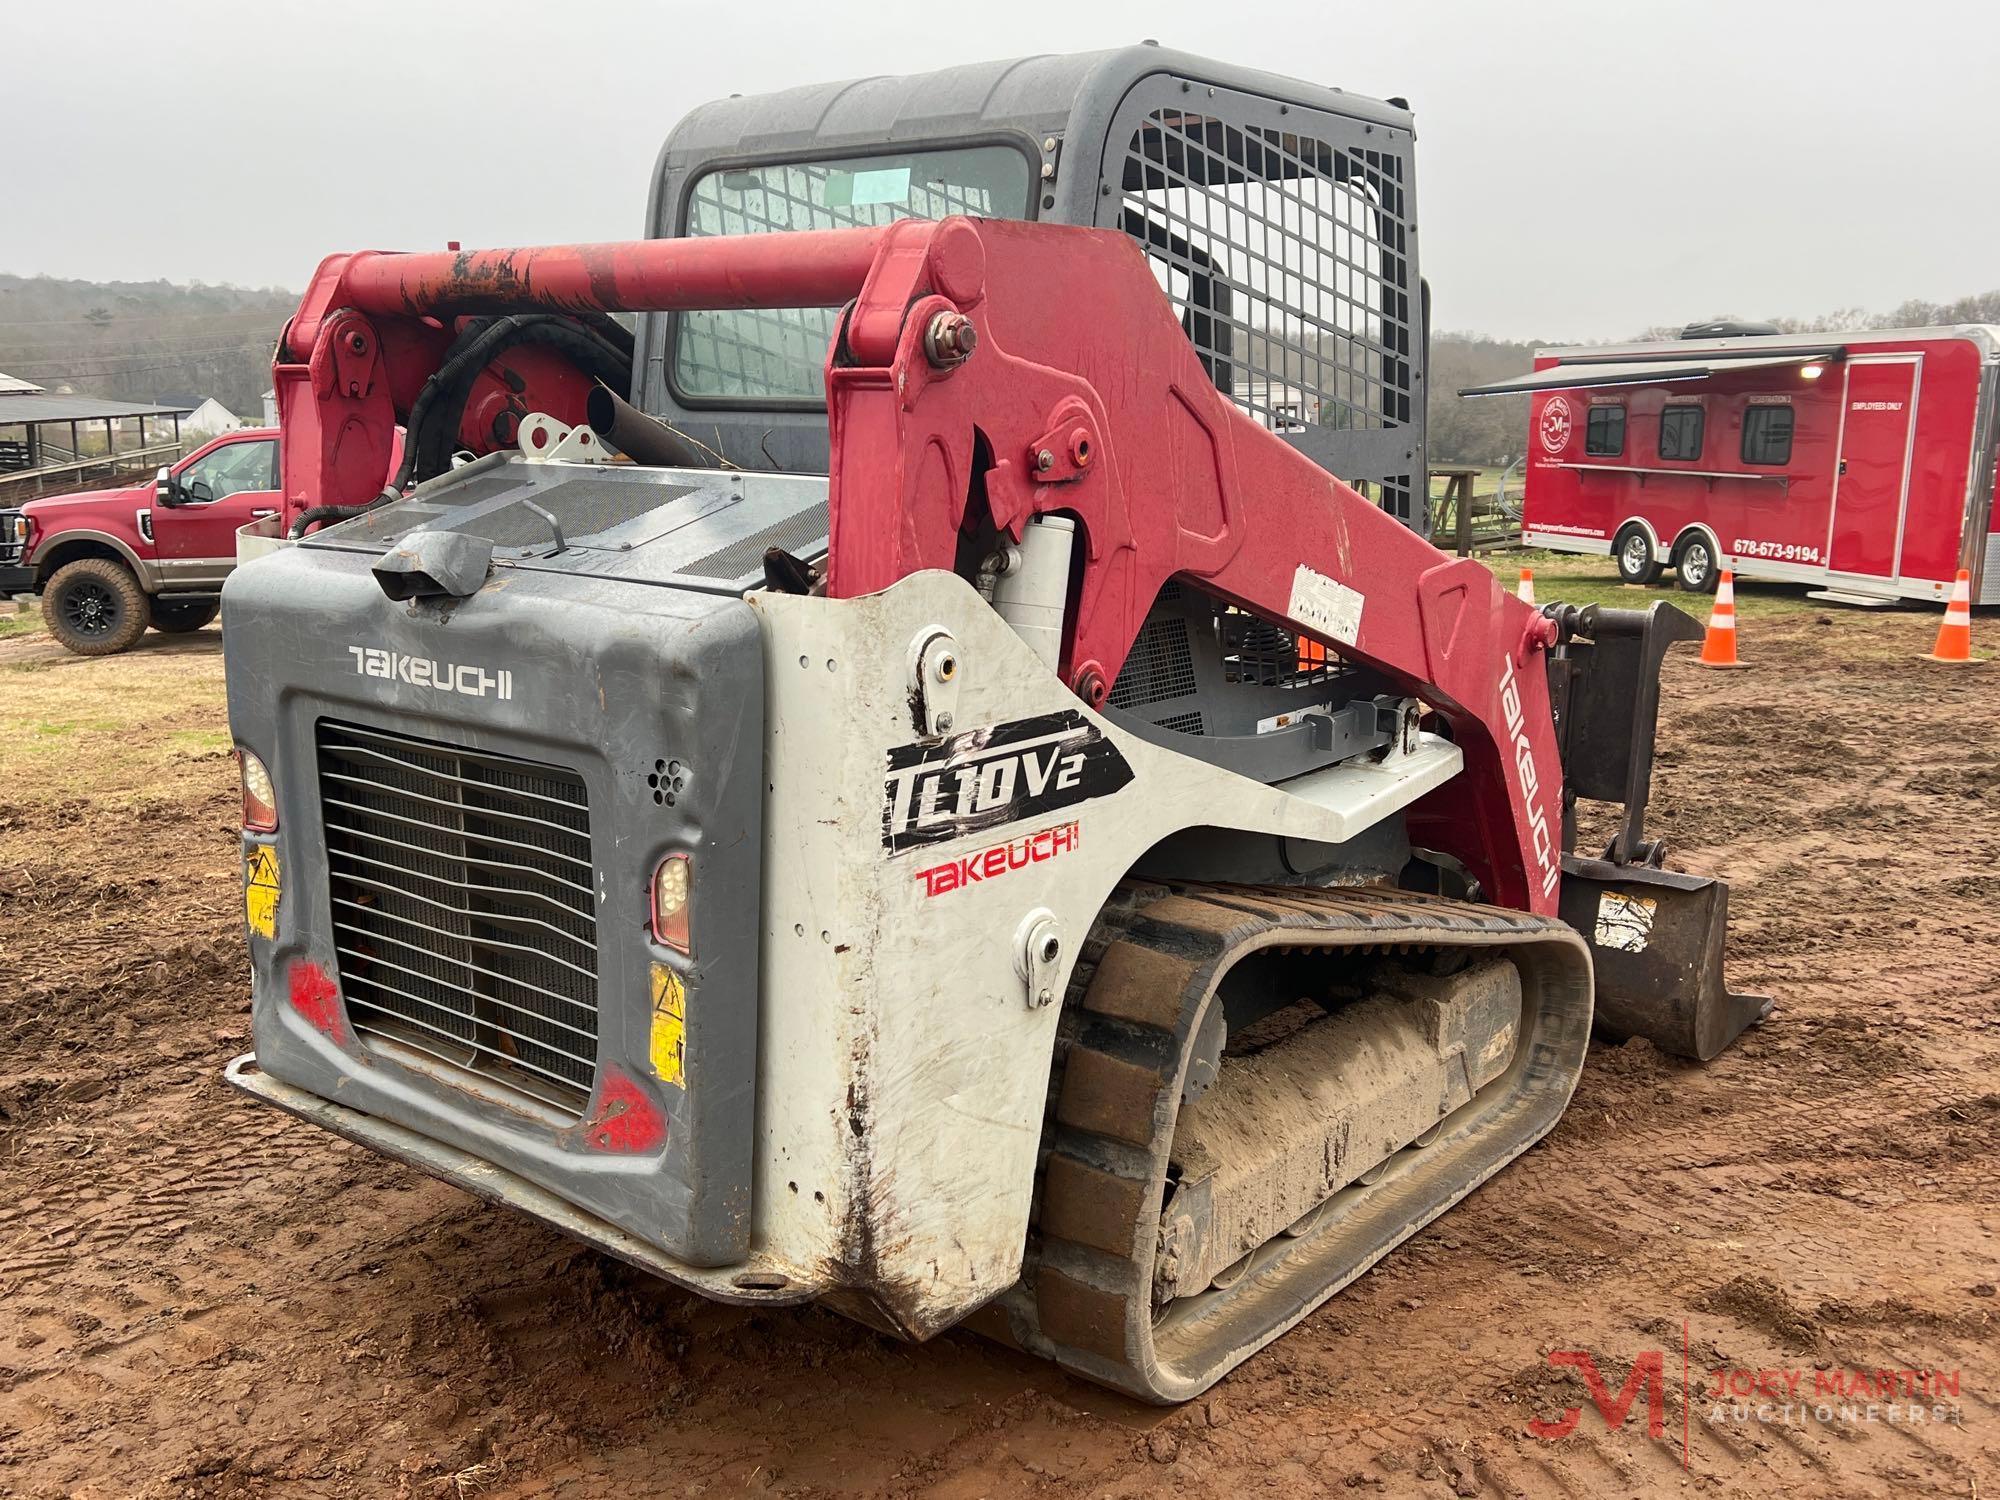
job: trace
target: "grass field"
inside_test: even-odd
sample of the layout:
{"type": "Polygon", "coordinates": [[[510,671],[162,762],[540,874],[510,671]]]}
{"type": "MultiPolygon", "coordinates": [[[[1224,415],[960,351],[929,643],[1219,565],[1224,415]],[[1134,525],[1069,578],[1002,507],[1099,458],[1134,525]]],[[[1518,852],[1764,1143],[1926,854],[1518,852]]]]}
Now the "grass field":
{"type": "MultiPolygon", "coordinates": [[[[1479,467],[1477,476],[1473,482],[1473,493],[1475,498],[1489,496],[1497,492],[1504,470],[1503,466],[1489,465],[1479,467]]],[[[1430,480],[1430,493],[1434,500],[1443,496],[1448,481],[1434,472],[1430,480]]],[[[1510,489],[1517,497],[1520,493],[1522,478],[1518,473],[1510,483],[1510,489]]],[[[1468,465],[1456,467],[1474,467],[1468,465]]]]}
{"type": "MultiPolygon", "coordinates": [[[[1538,602],[1596,603],[1624,608],[1644,608],[1657,601],[1667,601],[1705,622],[1714,596],[1685,593],[1674,586],[1670,576],[1657,585],[1642,588],[1620,582],[1612,558],[1551,552],[1543,549],[1522,548],[1484,554],[1481,560],[1509,583],[1515,582],[1522,566],[1533,569],[1538,602]]],[[[1742,619],[1821,613],[1837,607],[1806,598],[1804,585],[1739,581],[1736,585],[1737,614],[1742,619]]]]}

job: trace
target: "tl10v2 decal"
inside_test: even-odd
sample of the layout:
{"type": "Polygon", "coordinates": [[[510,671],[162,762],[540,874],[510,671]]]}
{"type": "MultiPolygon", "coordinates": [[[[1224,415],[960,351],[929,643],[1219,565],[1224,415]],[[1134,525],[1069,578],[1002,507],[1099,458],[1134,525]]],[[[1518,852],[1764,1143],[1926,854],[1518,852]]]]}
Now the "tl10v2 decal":
{"type": "Polygon", "coordinates": [[[939,742],[899,746],[887,752],[882,843],[891,854],[960,838],[1068,807],[1118,791],[1134,778],[1119,749],[1077,710],[1067,710],[965,731],[939,742]]]}

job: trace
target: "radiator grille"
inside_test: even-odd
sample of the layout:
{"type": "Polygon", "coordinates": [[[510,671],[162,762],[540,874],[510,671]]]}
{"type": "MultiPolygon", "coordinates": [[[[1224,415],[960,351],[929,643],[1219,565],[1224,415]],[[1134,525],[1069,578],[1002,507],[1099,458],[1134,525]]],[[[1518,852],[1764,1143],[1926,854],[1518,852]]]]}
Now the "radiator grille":
{"type": "Polygon", "coordinates": [[[1316,686],[1330,681],[1344,671],[1342,659],[1329,653],[1322,643],[1300,636],[1262,619],[1231,609],[1218,614],[1226,681],[1267,687],[1292,688],[1316,686]]]}
{"type": "Polygon", "coordinates": [[[735,580],[760,569],[766,549],[776,547],[795,553],[811,548],[828,535],[828,507],[823,502],[791,515],[750,536],[742,538],[679,568],[682,574],[728,581],[735,580]]]}
{"type": "Polygon", "coordinates": [[[1123,710],[1192,694],[1197,687],[1187,621],[1182,615],[1154,613],[1145,622],[1109,695],[1110,705],[1123,710]]]}
{"type": "Polygon", "coordinates": [[[353,725],[321,720],[317,729],[319,779],[328,857],[331,921],[349,1016],[359,1035],[392,1041],[580,1116],[594,1079],[598,1027],[595,904],[586,788],[570,770],[353,725]]]}

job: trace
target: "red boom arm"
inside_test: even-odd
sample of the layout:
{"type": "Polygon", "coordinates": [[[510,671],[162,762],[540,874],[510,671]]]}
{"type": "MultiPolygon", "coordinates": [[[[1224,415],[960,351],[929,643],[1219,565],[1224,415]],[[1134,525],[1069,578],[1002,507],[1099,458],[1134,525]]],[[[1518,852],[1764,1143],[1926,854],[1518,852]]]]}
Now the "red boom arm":
{"type": "Polygon", "coordinates": [[[683,310],[847,305],[829,352],[826,379],[831,452],[829,594],[842,599],[881,589],[922,568],[952,569],[968,508],[983,503],[995,525],[1017,537],[1031,515],[1061,510],[1080,521],[1087,558],[1061,665],[1066,681],[1093,707],[1102,703],[1163,583],[1178,574],[1265,618],[1314,635],[1438,709],[1466,755],[1466,771],[1413,810],[1413,838],[1464,860],[1498,903],[1553,913],[1559,880],[1560,775],[1540,651],[1553,642],[1554,626],[1506,592],[1479,562],[1449,559],[1240,412],[1214,388],[1134,241],[1121,234],[1018,222],[951,219],[869,229],[466,253],[336,256],[323,263],[281,345],[277,368],[288,515],[307,505],[364,503],[376,494],[395,427],[451,340],[440,319],[479,310],[683,310]],[[978,344],[969,359],[939,358],[925,339],[939,317],[970,319],[978,344]]]}

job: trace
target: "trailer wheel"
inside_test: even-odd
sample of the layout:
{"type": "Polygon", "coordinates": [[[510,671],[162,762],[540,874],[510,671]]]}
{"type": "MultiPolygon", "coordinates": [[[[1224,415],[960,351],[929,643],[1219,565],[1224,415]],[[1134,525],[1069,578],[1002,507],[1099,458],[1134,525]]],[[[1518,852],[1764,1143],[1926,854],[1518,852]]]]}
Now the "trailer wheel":
{"type": "Polygon", "coordinates": [[[1681,541],[1674,554],[1673,562],[1679,588],[1687,592],[1701,594],[1714,592],[1718,581],[1717,560],[1711,543],[1703,533],[1694,532],[1681,541]]]}
{"type": "Polygon", "coordinates": [[[1663,565],[1655,560],[1650,539],[1642,527],[1634,525],[1621,530],[1614,542],[1613,548],[1621,580],[1627,584],[1647,586],[1657,583],[1664,570],[1663,565]]]}
{"type": "Polygon", "coordinates": [[[213,620],[220,611],[220,599],[213,598],[171,599],[155,595],[151,598],[149,607],[150,623],[154,629],[170,634],[187,633],[200,630],[213,620]]]}
{"type": "Polygon", "coordinates": [[[89,657],[113,654],[129,648],[143,635],[148,623],[148,601],[136,578],[121,563],[107,558],[91,557],[72,562],[58,569],[43,592],[42,609],[50,633],[71,652],[89,657]]]}

